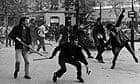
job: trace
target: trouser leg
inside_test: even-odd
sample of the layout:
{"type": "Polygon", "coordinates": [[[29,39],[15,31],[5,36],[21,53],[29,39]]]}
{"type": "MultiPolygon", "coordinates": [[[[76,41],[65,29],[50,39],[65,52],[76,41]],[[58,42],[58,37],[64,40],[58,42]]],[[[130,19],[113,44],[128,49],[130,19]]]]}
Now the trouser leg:
{"type": "Polygon", "coordinates": [[[96,57],[97,60],[99,61],[103,61],[102,53],[104,52],[104,47],[103,46],[99,46],[97,47],[98,53],[96,57]]]}
{"type": "Polygon", "coordinates": [[[42,45],[43,51],[46,51],[45,46],[45,39],[42,39],[42,45]]]}
{"type": "Polygon", "coordinates": [[[74,67],[75,66],[77,70],[77,78],[81,78],[82,75],[81,70],[81,65],[79,62],[75,63],[74,67]]]}
{"type": "Polygon", "coordinates": [[[15,52],[15,58],[16,62],[15,63],[15,67],[14,78],[17,78],[19,70],[20,70],[20,59],[21,61],[22,50],[20,49],[16,49],[15,52]]]}
{"type": "Polygon", "coordinates": [[[29,51],[23,50],[22,52],[25,64],[25,69],[24,69],[26,77],[27,76],[29,75],[29,56],[27,52],[29,51]]]}
{"type": "Polygon", "coordinates": [[[97,48],[98,52],[96,59],[99,61],[103,62],[103,59],[102,54],[104,51],[104,44],[103,39],[100,39],[96,42],[99,42],[96,44],[98,44],[97,48]]]}
{"type": "Polygon", "coordinates": [[[15,70],[18,70],[19,72],[21,58],[22,54],[22,49],[16,49],[15,52],[15,62],[16,60],[15,65],[15,70]]]}
{"type": "Polygon", "coordinates": [[[59,77],[59,78],[66,72],[66,68],[65,61],[63,60],[59,60],[59,64],[60,68],[56,73],[57,77],[59,77]]]}
{"type": "Polygon", "coordinates": [[[77,70],[77,78],[81,78],[82,74],[81,70],[82,68],[80,62],[76,60],[72,60],[74,61],[69,61],[67,62],[75,66],[77,70]]]}
{"type": "Polygon", "coordinates": [[[16,62],[15,65],[15,71],[18,72],[19,72],[20,68],[20,62],[16,62]]]}
{"type": "Polygon", "coordinates": [[[113,68],[115,67],[117,58],[121,49],[122,48],[117,47],[113,47],[112,50],[114,56],[113,59],[111,69],[115,69],[113,68]]]}
{"type": "Polygon", "coordinates": [[[127,49],[132,55],[136,63],[138,63],[138,59],[136,57],[133,49],[131,48],[133,47],[129,47],[131,46],[127,43],[126,42],[125,46],[127,49]]]}

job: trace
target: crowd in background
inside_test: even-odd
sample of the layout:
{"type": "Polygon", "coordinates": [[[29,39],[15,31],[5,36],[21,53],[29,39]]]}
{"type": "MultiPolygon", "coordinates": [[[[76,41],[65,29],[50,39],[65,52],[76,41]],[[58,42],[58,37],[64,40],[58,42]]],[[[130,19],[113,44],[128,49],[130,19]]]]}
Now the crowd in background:
{"type": "MultiPolygon", "coordinates": [[[[73,26],[64,26],[63,24],[56,26],[49,26],[47,25],[43,22],[42,22],[39,24],[36,23],[35,19],[30,19],[29,25],[31,32],[32,42],[33,46],[37,44],[39,44],[38,40],[40,37],[39,35],[44,31],[47,31],[43,33],[45,34],[44,39],[50,41],[57,41],[55,42],[62,41],[60,42],[64,41],[67,41],[68,39],[68,34],[69,36],[71,32],[72,34],[73,28],[73,26]],[[42,24],[44,27],[43,31],[42,29],[41,25],[42,27],[42,24]],[[42,30],[42,31],[38,31],[41,30],[42,30]],[[61,39],[63,40],[60,40],[61,39]]],[[[12,29],[14,25],[10,26],[6,25],[4,25],[0,27],[0,43],[5,44],[6,47],[11,46],[15,45],[14,44],[14,43],[8,36],[9,33],[12,29]]],[[[86,32],[84,33],[88,33],[87,30],[88,29],[82,29],[86,32]]]]}
{"type": "MultiPolygon", "coordinates": [[[[33,48],[36,45],[40,45],[38,44],[42,41],[39,42],[39,38],[40,38],[38,30],[42,29],[40,27],[41,25],[45,25],[43,26],[45,27],[43,31],[47,31],[44,33],[45,37],[44,35],[44,40],[60,42],[61,43],[67,41],[68,41],[69,34],[70,36],[75,29],[73,24],[73,27],[72,25],[66,26],[62,24],[61,24],[57,26],[55,25],[49,26],[43,22],[40,22],[40,24],[37,24],[35,20],[36,19],[30,19],[29,25],[31,32],[32,42],[33,48]]],[[[94,23],[89,23],[91,24],[85,25],[81,24],[78,28],[81,32],[81,36],[83,37],[83,41],[86,43],[89,43],[86,46],[90,47],[88,48],[93,48],[94,46],[94,41],[92,37],[92,33],[91,30],[93,29],[94,25],[94,23]]],[[[7,36],[12,29],[14,25],[14,24],[9,26],[8,25],[4,25],[0,27],[0,43],[5,44],[6,47],[10,46],[14,46],[14,42],[7,36]]],[[[128,27],[130,27],[127,23],[123,23],[121,26],[122,29],[131,29],[128,27]]],[[[105,27],[107,23],[103,23],[104,28],[105,27]]],[[[108,36],[107,34],[107,30],[106,32],[106,36],[108,36]]],[[[125,31],[126,33],[129,31],[125,31]]],[[[131,34],[127,35],[130,36],[130,35],[131,34]]],[[[46,50],[44,49],[43,49],[44,51],[46,50]]]]}

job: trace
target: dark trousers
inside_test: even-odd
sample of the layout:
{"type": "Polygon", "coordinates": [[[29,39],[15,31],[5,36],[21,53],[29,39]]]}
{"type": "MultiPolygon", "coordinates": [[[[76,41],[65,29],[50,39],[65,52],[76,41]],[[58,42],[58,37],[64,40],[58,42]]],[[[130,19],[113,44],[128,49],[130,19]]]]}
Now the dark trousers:
{"type": "Polygon", "coordinates": [[[81,65],[79,61],[72,59],[74,58],[67,59],[67,60],[60,57],[59,58],[59,64],[60,68],[56,73],[57,77],[59,77],[59,78],[67,71],[66,67],[66,63],[67,63],[71,64],[75,66],[77,70],[77,77],[81,77],[82,73],[81,72],[81,65]]]}
{"type": "Polygon", "coordinates": [[[103,60],[102,53],[103,53],[105,49],[104,48],[104,43],[103,39],[101,39],[97,42],[99,42],[97,46],[97,49],[98,53],[96,57],[97,60],[103,60]]]}
{"type": "Polygon", "coordinates": [[[138,62],[138,60],[135,56],[134,50],[132,48],[128,43],[127,41],[124,45],[120,46],[114,46],[112,43],[112,51],[114,55],[114,58],[113,59],[111,68],[113,69],[115,67],[116,61],[121,49],[124,47],[127,48],[127,49],[131,54],[132,55],[134,60],[137,62],[138,62]]]}

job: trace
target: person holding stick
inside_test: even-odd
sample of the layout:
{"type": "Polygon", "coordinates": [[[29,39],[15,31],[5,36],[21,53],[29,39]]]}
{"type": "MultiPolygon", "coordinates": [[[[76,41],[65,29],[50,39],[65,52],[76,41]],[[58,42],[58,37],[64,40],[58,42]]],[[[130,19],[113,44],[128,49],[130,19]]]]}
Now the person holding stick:
{"type": "Polygon", "coordinates": [[[71,36],[70,38],[70,42],[67,42],[60,45],[55,48],[53,52],[51,57],[48,58],[51,59],[55,56],[58,51],[60,51],[59,58],[59,64],[61,68],[56,72],[54,74],[53,78],[53,82],[56,82],[58,77],[59,79],[66,71],[66,63],[67,63],[71,64],[75,66],[77,70],[77,76],[78,82],[82,82],[83,83],[84,81],[82,77],[82,74],[81,69],[82,69],[80,61],[81,62],[86,66],[86,67],[88,75],[90,72],[88,67],[88,63],[83,53],[82,54],[82,49],[79,45],[78,47],[77,41],[78,43],[78,38],[74,37],[76,36],[71,36]]]}
{"type": "Polygon", "coordinates": [[[20,69],[21,56],[22,58],[22,55],[25,63],[25,73],[24,78],[27,79],[31,79],[31,77],[29,75],[29,58],[28,60],[29,55],[28,54],[29,48],[28,48],[21,43],[18,39],[19,39],[23,42],[30,46],[31,48],[31,43],[30,28],[28,27],[29,25],[29,18],[27,17],[21,17],[18,25],[14,26],[12,30],[9,34],[9,37],[13,40],[15,41],[15,65],[14,78],[16,79],[18,77],[18,73],[20,69]]]}

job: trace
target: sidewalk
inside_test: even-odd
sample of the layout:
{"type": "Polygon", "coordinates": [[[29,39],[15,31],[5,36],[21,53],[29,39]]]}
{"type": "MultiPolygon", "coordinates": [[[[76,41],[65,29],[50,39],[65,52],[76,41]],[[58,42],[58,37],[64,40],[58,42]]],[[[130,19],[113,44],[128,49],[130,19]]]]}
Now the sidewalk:
{"type": "MultiPolygon", "coordinates": [[[[110,69],[111,65],[112,58],[113,56],[111,51],[105,51],[103,54],[105,64],[98,63],[95,59],[88,59],[88,61],[92,71],[90,75],[88,75],[84,72],[86,72],[84,65],[82,71],[85,82],[84,84],[140,84],[140,69],[139,62],[137,65],[132,58],[131,54],[124,48],[121,52],[118,58],[115,69],[113,70],[110,69]]],[[[14,47],[10,48],[12,47],[5,48],[5,47],[0,49],[0,84],[56,84],[52,82],[52,76],[55,71],[59,69],[59,67],[57,63],[57,57],[59,56],[54,57],[54,59],[49,60],[33,61],[34,58],[41,58],[39,55],[35,54],[31,54],[30,59],[31,63],[30,61],[31,68],[30,66],[30,73],[32,77],[31,81],[23,78],[24,74],[24,63],[22,59],[20,73],[19,72],[19,77],[16,79],[13,78],[14,66],[14,60],[15,62],[14,55],[14,47]]],[[[68,64],[67,69],[68,67],[67,71],[62,78],[58,79],[58,80],[57,84],[83,84],[81,83],[76,82],[76,68],[68,64]]],[[[49,53],[48,56],[50,56],[52,51],[56,45],[57,44],[53,43],[53,46],[46,45],[46,47],[49,53]]],[[[140,52],[139,47],[140,49],[140,43],[137,43],[135,47],[136,47],[136,55],[140,60],[140,52]]],[[[97,51],[91,51],[93,57],[94,56],[95,57],[97,53],[97,51]]]]}

